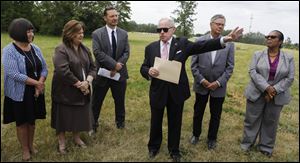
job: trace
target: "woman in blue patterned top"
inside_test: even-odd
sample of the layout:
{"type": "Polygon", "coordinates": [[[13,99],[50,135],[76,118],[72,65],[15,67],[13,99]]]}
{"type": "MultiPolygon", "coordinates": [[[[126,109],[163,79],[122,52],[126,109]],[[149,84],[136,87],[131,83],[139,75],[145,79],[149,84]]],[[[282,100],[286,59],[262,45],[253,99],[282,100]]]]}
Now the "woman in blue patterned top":
{"type": "Polygon", "coordinates": [[[31,22],[23,18],[19,18],[12,21],[8,29],[9,35],[14,41],[6,46],[3,50],[2,63],[4,66],[4,100],[3,123],[7,124],[12,122],[16,122],[17,134],[18,139],[22,147],[23,154],[21,158],[25,161],[29,160],[32,154],[36,153],[37,151],[33,146],[33,141],[35,129],[35,119],[45,119],[46,115],[44,91],[45,86],[45,82],[48,72],[46,64],[41,52],[40,48],[33,44],[34,34],[33,32],[34,28],[31,22]]]}

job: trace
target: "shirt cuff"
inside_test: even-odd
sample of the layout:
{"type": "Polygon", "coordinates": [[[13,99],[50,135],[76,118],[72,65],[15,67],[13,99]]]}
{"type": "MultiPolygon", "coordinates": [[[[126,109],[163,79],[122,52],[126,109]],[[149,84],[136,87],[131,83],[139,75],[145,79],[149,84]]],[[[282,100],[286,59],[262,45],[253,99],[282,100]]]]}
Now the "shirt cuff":
{"type": "Polygon", "coordinates": [[[219,87],[221,87],[221,83],[220,85],[219,81],[216,80],[216,84],[217,83],[219,87]]]}
{"type": "Polygon", "coordinates": [[[205,79],[202,79],[200,82],[201,85],[202,83],[205,79]]]}
{"type": "Polygon", "coordinates": [[[225,47],[226,44],[224,42],[224,37],[221,37],[220,39],[220,43],[222,47],[225,47]]]}

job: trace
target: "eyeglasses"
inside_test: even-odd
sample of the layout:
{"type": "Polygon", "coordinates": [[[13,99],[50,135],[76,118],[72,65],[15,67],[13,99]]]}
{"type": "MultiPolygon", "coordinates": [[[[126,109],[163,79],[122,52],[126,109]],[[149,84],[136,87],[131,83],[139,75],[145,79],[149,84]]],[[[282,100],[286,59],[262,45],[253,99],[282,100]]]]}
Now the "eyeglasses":
{"type": "Polygon", "coordinates": [[[226,25],[221,23],[211,22],[213,23],[217,25],[217,26],[221,26],[224,27],[226,25]]]}
{"type": "Polygon", "coordinates": [[[278,36],[270,35],[265,36],[266,39],[273,39],[278,38],[278,36]]]}
{"type": "Polygon", "coordinates": [[[161,31],[164,31],[162,32],[167,33],[169,29],[174,28],[172,27],[168,28],[158,28],[156,29],[157,33],[161,33],[161,31]]]}

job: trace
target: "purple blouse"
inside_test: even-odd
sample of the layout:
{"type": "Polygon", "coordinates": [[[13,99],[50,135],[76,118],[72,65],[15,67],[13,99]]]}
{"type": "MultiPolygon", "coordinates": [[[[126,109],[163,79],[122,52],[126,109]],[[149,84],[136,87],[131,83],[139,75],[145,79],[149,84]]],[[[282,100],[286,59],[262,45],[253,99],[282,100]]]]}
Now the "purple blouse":
{"type": "Polygon", "coordinates": [[[279,62],[279,57],[280,53],[279,53],[273,62],[274,63],[271,62],[270,57],[268,57],[269,61],[270,68],[269,75],[269,79],[267,80],[271,81],[274,80],[276,72],[277,67],[279,62]]]}

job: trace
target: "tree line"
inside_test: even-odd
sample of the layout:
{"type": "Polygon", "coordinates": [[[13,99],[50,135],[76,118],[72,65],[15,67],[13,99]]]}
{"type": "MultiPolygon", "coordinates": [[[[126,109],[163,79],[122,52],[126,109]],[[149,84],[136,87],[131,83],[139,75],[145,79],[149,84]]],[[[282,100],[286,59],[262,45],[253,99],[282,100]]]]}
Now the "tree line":
{"type": "MultiPolygon", "coordinates": [[[[85,35],[90,36],[93,31],[98,28],[105,25],[105,22],[103,16],[104,9],[109,6],[113,6],[119,11],[119,22],[118,26],[130,32],[139,32],[156,33],[157,24],[139,24],[131,20],[131,13],[130,2],[126,1],[1,1],[1,32],[6,32],[11,21],[16,18],[22,17],[31,21],[36,29],[36,32],[45,35],[61,35],[64,24],[71,19],[81,20],[85,25],[85,35]]],[[[201,36],[202,34],[193,35],[193,22],[197,19],[192,17],[196,15],[195,10],[197,6],[197,2],[193,1],[175,1],[178,3],[178,7],[173,12],[176,17],[172,17],[176,25],[177,29],[175,34],[178,36],[183,36],[190,37],[201,36]]],[[[263,45],[265,44],[264,34],[258,32],[256,33],[247,33],[238,41],[243,43],[263,45]]],[[[284,43],[285,48],[299,49],[299,43],[292,44],[291,40],[288,36],[284,43]]],[[[222,33],[225,35],[231,31],[226,30],[222,33]]]]}
{"type": "Polygon", "coordinates": [[[92,31],[106,24],[103,18],[103,12],[106,6],[114,6],[119,12],[119,19],[120,21],[119,26],[122,27],[126,26],[131,14],[130,3],[126,1],[1,1],[1,32],[7,31],[9,24],[13,19],[21,17],[25,18],[31,21],[36,29],[40,34],[51,35],[61,35],[64,24],[71,19],[75,19],[84,22],[85,26],[85,31],[87,35],[90,35],[92,31]]]}

